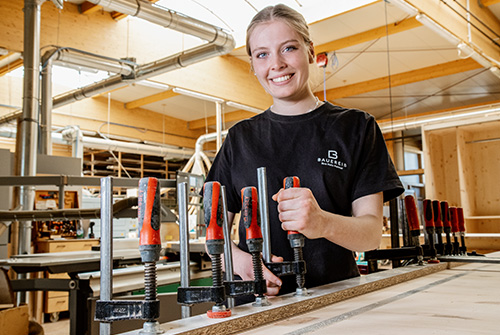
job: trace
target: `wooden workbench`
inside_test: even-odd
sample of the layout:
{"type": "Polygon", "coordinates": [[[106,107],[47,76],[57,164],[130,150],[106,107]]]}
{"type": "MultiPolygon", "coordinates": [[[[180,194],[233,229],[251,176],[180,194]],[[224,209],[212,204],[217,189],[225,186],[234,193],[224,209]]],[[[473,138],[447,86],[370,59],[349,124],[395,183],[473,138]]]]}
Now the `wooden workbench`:
{"type": "Polygon", "coordinates": [[[377,334],[395,334],[399,335],[424,334],[499,334],[498,318],[500,314],[500,264],[481,264],[475,263],[438,272],[393,286],[356,297],[268,325],[253,329],[239,334],[265,335],[298,334],[348,334],[352,335],[377,334]]]}
{"type": "MultiPolygon", "coordinates": [[[[384,271],[311,289],[311,296],[305,298],[286,295],[271,299],[272,305],[267,307],[239,306],[233,309],[233,315],[225,319],[209,319],[205,314],[160,325],[166,334],[259,334],[355,334],[498,334],[498,317],[500,313],[500,264],[471,263],[464,265],[460,263],[441,263],[422,266],[412,266],[384,271]]],[[[136,330],[126,334],[137,334],[136,330]]]]}

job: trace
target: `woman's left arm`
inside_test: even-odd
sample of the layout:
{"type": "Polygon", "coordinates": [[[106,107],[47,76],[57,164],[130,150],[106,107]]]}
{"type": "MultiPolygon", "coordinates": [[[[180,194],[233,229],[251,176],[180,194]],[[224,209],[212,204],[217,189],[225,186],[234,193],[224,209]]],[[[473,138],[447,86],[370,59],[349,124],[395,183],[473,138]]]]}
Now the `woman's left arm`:
{"type": "Polygon", "coordinates": [[[310,239],[323,237],[345,248],[355,251],[366,251],[378,248],[382,237],[383,215],[383,196],[382,192],[365,196],[357,199],[352,204],[352,216],[348,217],[324,211],[319,206],[311,191],[307,188],[293,188],[279,191],[273,198],[278,204],[279,217],[284,230],[296,230],[310,239]]]}

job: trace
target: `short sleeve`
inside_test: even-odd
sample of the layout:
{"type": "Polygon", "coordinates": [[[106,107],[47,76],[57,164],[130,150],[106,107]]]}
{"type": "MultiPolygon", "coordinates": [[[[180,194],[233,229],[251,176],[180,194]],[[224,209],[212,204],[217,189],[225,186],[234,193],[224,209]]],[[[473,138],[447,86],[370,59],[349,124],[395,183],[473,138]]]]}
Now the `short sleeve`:
{"type": "Polygon", "coordinates": [[[226,186],[226,193],[228,209],[231,212],[236,213],[240,211],[241,205],[238,193],[233,189],[232,174],[232,161],[233,157],[232,148],[232,138],[231,131],[229,131],[218,153],[215,158],[207,176],[206,182],[213,181],[218,181],[221,185],[226,186]]]}
{"type": "Polygon", "coordinates": [[[362,141],[362,148],[360,152],[358,169],[357,169],[355,186],[353,190],[352,201],[361,197],[379,192],[383,192],[384,198],[384,202],[391,200],[404,192],[404,189],[387,149],[386,143],[380,130],[374,118],[368,114],[365,132],[362,141]]]}

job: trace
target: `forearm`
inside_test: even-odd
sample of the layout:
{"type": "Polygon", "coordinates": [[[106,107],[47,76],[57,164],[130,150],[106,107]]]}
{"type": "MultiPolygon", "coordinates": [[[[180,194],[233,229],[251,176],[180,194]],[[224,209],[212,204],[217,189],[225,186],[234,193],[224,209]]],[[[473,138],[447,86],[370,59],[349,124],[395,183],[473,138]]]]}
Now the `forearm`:
{"type": "Polygon", "coordinates": [[[350,250],[357,251],[363,251],[372,250],[378,248],[381,242],[383,221],[383,197],[382,193],[377,193],[360,198],[353,202],[353,215],[350,217],[342,216],[330,213],[324,212],[325,224],[325,238],[350,250]]]}
{"type": "Polygon", "coordinates": [[[375,249],[380,245],[383,221],[382,211],[383,205],[383,197],[382,192],[365,196],[352,202],[352,217],[338,215],[322,210],[309,189],[303,188],[292,188],[287,190],[282,190],[272,198],[278,201],[279,218],[284,230],[293,230],[298,231],[310,239],[325,238],[350,250],[357,251],[363,251],[375,249]]]}
{"type": "Polygon", "coordinates": [[[377,216],[368,214],[366,215],[355,217],[347,217],[325,212],[325,238],[332,242],[341,246],[347,249],[359,252],[376,249],[380,245],[382,234],[382,218],[377,216]]]}

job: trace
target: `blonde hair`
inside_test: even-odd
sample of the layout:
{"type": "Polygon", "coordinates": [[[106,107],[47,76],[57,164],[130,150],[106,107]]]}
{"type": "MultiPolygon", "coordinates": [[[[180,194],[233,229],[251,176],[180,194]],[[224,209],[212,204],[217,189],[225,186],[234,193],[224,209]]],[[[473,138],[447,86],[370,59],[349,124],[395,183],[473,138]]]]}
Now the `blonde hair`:
{"type": "Polygon", "coordinates": [[[300,35],[308,46],[313,42],[310,37],[309,28],[302,14],[283,4],[277,4],[279,5],[265,7],[254,16],[247,28],[246,39],[246,49],[247,53],[251,58],[250,40],[250,36],[257,25],[275,20],[282,20],[300,35]]]}

